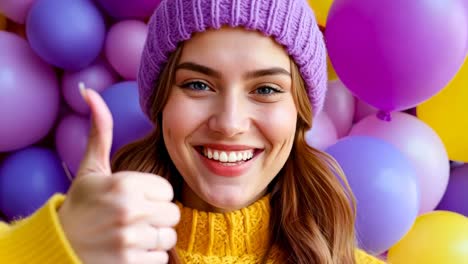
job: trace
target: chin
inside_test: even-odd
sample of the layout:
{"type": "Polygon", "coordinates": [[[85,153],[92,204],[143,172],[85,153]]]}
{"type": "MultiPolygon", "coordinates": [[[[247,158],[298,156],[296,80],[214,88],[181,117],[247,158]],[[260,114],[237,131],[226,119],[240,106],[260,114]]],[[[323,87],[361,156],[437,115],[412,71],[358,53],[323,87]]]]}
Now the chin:
{"type": "Polygon", "coordinates": [[[206,202],[212,206],[216,211],[222,211],[224,212],[238,210],[242,208],[247,207],[254,198],[246,195],[245,193],[238,190],[235,191],[231,190],[227,190],[223,188],[219,188],[216,192],[206,196],[206,202]]]}

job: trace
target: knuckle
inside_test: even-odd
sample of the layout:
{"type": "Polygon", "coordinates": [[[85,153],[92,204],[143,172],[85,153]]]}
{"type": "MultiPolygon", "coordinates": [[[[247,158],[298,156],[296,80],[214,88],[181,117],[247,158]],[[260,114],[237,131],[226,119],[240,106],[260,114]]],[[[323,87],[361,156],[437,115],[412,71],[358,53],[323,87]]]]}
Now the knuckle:
{"type": "Polygon", "coordinates": [[[116,193],[117,194],[128,194],[132,192],[132,188],[131,179],[130,177],[125,177],[127,176],[122,174],[118,177],[113,177],[112,179],[111,188],[112,192],[116,193]]]}
{"type": "Polygon", "coordinates": [[[127,231],[125,230],[127,229],[123,229],[118,232],[113,240],[113,246],[116,251],[122,253],[126,251],[125,249],[126,249],[130,246],[132,242],[131,233],[127,231]]]}
{"type": "Polygon", "coordinates": [[[132,252],[129,250],[121,250],[123,251],[119,251],[118,254],[119,263],[126,263],[124,264],[136,263],[136,255],[132,252]]]}
{"type": "Polygon", "coordinates": [[[122,201],[114,204],[113,208],[112,209],[112,213],[116,222],[117,225],[122,226],[126,225],[132,221],[132,210],[130,205],[128,201],[124,200],[122,201]]]}

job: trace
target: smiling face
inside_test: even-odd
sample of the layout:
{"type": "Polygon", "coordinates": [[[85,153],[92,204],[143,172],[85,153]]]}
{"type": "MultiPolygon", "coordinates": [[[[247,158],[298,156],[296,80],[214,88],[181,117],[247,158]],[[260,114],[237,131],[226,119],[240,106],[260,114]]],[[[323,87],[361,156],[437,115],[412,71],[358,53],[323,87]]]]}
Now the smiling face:
{"type": "Polygon", "coordinates": [[[293,144],[297,119],[297,111],[293,98],[290,59],[284,49],[273,40],[259,33],[238,28],[223,28],[199,33],[185,43],[176,70],[174,83],[167,103],[163,110],[162,126],[164,139],[169,155],[184,180],[182,199],[184,205],[201,210],[210,211],[230,211],[245,207],[264,195],[268,184],[273,180],[287,160],[293,144]]]}

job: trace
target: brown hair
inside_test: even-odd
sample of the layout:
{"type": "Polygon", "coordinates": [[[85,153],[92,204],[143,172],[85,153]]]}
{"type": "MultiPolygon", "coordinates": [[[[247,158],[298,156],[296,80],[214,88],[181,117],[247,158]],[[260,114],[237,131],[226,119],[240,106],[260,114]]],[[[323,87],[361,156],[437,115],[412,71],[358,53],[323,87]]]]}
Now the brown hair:
{"type": "MultiPolygon", "coordinates": [[[[347,182],[340,168],[332,158],[324,153],[309,147],[305,140],[304,133],[312,127],[312,111],[303,81],[295,64],[291,62],[294,101],[298,110],[298,120],[294,144],[289,158],[280,172],[270,184],[269,189],[271,196],[272,215],[271,220],[271,246],[276,245],[287,254],[288,258],[285,262],[306,264],[315,263],[325,264],[340,263],[355,264],[355,236],[354,232],[355,210],[355,201],[347,182]]],[[[127,170],[155,173],[169,180],[173,185],[176,200],[180,196],[182,179],[170,158],[164,143],[161,126],[162,122],[162,111],[168,99],[174,79],[175,69],[180,57],[183,46],[181,45],[170,57],[151,96],[151,109],[150,118],[156,125],[155,130],[144,138],[127,145],[121,149],[114,155],[112,165],[113,171],[127,170]]],[[[179,263],[175,249],[169,251],[170,263],[179,263]]],[[[264,258],[263,263],[268,259],[268,251],[264,258]]]]}

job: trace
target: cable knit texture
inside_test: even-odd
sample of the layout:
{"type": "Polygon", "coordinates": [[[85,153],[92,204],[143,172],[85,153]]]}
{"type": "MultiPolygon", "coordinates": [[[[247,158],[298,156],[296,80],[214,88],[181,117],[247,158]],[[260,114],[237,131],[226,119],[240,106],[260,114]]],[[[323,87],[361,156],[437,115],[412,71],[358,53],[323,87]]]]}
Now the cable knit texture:
{"type": "Polygon", "coordinates": [[[218,29],[222,26],[241,27],[251,30],[257,30],[267,36],[273,37],[279,44],[283,45],[288,53],[298,66],[302,77],[305,82],[313,109],[314,115],[321,111],[324,101],[326,90],[327,73],[326,62],[326,51],[323,36],[318,27],[314,14],[305,0],[168,0],[163,0],[152,16],[149,23],[149,31],[143,52],[138,76],[140,103],[144,112],[148,115],[150,106],[148,100],[152,90],[156,87],[156,82],[170,55],[176,48],[179,43],[189,39],[193,33],[202,32],[208,29],[218,29]]]}
{"type": "MultiPolygon", "coordinates": [[[[269,201],[269,196],[266,196],[248,207],[235,211],[227,213],[215,213],[203,212],[185,207],[180,202],[178,205],[181,210],[181,220],[176,229],[178,235],[177,250],[180,257],[183,263],[194,263],[219,264],[242,263],[246,264],[253,263],[260,263],[268,247],[270,241],[269,224],[271,207],[269,201]]],[[[377,259],[361,250],[356,250],[356,256],[357,264],[382,264],[385,263],[377,259]]],[[[285,253],[280,251],[277,247],[274,246],[268,257],[268,263],[285,263],[285,253]]]]}

